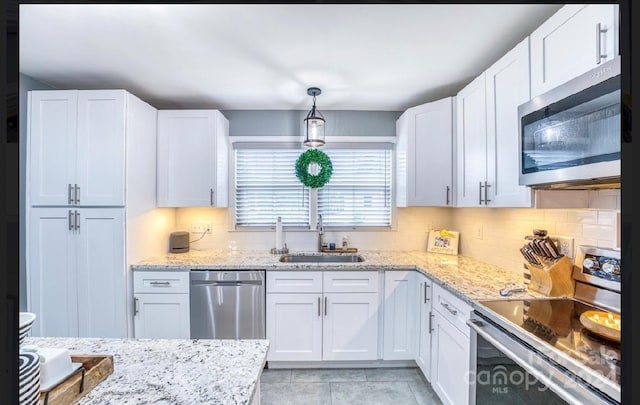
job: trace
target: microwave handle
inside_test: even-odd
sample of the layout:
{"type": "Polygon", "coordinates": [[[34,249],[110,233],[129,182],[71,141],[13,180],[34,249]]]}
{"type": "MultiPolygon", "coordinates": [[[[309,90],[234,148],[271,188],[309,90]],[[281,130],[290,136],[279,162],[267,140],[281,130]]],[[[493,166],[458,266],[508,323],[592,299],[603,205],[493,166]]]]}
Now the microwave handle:
{"type": "Polygon", "coordinates": [[[602,34],[607,32],[607,28],[602,28],[601,23],[597,23],[596,26],[596,64],[600,64],[602,59],[607,58],[607,54],[602,54],[601,49],[602,38],[602,34]]]}

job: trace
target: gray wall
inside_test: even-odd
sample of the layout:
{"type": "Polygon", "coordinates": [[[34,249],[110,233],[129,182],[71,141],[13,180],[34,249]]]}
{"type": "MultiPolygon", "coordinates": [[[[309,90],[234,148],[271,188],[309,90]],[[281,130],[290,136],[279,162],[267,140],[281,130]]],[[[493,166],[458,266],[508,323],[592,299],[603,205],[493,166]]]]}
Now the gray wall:
{"type": "Polygon", "coordinates": [[[44,83],[38,81],[29,76],[25,75],[21,73],[19,79],[19,161],[19,177],[20,181],[19,188],[19,255],[20,259],[19,268],[19,280],[20,284],[19,291],[19,307],[20,311],[27,311],[26,290],[26,268],[25,263],[26,253],[25,248],[26,240],[25,225],[26,161],[27,127],[27,93],[31,90],[50,90],[54,88],[44,83]]]}
{"type": "MultiPolygon", "coordinates": [[[[303,121],[309,111],[297,110],[226,110],[221,111],[229,121],[229,136],[303,136],[303,121]]],[[[395,136],[395,122],[403,111],[352,111],[348,110],[340,111],[328,110],[330,111],[321,111],[326,121],[325,136],[395,136]]]]}

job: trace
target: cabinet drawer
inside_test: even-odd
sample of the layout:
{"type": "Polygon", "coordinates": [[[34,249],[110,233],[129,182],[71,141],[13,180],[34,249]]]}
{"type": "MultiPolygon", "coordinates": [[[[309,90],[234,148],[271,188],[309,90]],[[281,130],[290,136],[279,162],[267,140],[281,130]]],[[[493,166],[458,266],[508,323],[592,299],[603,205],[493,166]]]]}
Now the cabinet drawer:
{"type": "Polygon", "coordinates": [[[162,271],[158,272],[138,271],[134,271],[134,293],[189,293],[189,271],[179,272],[168,272],[162,271]]]}
{"type": "Polygon", "coordinates": [[[291,272],[287,271],[281,272],[277,271],[271,272],[267,271],[266,292],[269,293],[322,293],[322,272],[313,272],[295,271],[291,272]]]}
{"type": "Polygon", "coordinates": [[[328,271],[323,273],[323,291],[326,293],[341,293],[378,292],[378,272],[374,271],[328,271]]]}
{"type": "Polygon", "coordinates": [[[434,283],[433,288],[434,295],[433,308],[446,319],[450,321],[453,325],[468,337],[469,335],[469,328],[466,324],[472,310],[471,306],[442,287],[438,284],[434,283]]]}

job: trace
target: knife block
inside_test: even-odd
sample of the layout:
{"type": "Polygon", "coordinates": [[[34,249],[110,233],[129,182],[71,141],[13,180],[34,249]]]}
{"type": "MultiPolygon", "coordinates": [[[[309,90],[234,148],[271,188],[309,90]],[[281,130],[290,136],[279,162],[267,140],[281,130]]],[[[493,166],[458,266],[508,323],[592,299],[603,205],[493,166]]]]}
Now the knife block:
{"type": "Polygon", "coordinates": [[[574,296],[574,282],[572,276],[572,272],[573,264],[567,256],[563,256],[551,264],[543,261],[544,265],[540,266],[532,264],[525,263],[526,268],[531,272],[531,280],[528,286],[529,289],[551,297],[574,296]]]}

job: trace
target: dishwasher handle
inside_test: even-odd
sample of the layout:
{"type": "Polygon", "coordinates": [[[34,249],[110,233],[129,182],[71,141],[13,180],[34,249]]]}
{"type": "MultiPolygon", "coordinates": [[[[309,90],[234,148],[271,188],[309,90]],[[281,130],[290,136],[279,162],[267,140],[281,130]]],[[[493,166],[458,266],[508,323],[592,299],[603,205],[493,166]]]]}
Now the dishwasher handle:
{"type": "Polygon", "coordinates": [[[252,285],[256,285],[261,286],[264,282],[261,280],[192,280],[191,284],[195,286],[197,285],[210,286],[233,286],[252,285]]]}

